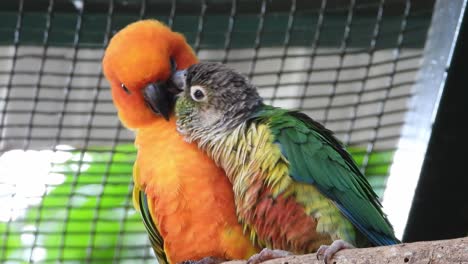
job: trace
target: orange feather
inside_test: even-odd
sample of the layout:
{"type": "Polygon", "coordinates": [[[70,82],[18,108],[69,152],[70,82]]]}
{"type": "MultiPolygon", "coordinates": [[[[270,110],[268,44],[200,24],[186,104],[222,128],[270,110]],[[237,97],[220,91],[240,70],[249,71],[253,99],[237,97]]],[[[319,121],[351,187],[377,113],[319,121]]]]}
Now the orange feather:
{"type": "Polygon", "coordinates": [[[257,251],[243,234],[235,213],[232,186],[222,170],[218,168],[215,164],[192,143],[186,143],[176,132],[175,120],[173,116],[168,123],[161,118],[151,126],[138,131],[136,145],[139,149],[137,160],[140,170],[139,185],[144,187],[148,196],[153,197],[154,210],[159,229],[165,241],[165,249],[173,263],[189,259],[198,259],[208,256],[213,256],[230,259],[246,259],[257,251]]]}
{"type": "Polygon", "coordinates": [[[195,143],[188,143],[177,133],[174,116],[167,121],[151,112],[143,100],[142,89],[150,82],[166,80],[170,74],[170,57],[174,59],[179,69],[186,68],[198,60],[182,35],[174,32],[161,23],[154,20],[145,20],[130,24],[113,37],[106,51],[103,61],[104,73],[111,86],[113,100],[123,124],[136,131],[136,146],[138,150],[134,180],[135,186],[145,192],[149,202],[151,214],[155,224],[164,241],[164,251],[169,262],[172,263],[211,256],[228,259],[245,259],[259,251],[244,234],[236,216],[232,186],[222,170],[205,154],[199,150],[195,143]],[[121,83],[130,90],[130,95],[122,90],[121,83]]]}

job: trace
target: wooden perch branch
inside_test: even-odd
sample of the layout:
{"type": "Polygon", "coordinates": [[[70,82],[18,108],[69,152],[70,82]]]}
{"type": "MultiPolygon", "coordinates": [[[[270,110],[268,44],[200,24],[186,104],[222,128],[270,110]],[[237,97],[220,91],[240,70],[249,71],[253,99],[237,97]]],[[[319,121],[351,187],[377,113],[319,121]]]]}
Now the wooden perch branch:
{"type": "MultiPolygon", "coordinates": [[[[381,263],[392,264],[396,263],[401,264],[411,264],[415,263],[420,264],[448,264],[453,263],[462,264],[468,264],[468,237],[463,238],[447,240],[408,243],[391,246],[343,250],[337,253],[333,259],[331,264],[351,263],[356,264],[364,263],[366,264],[381,263]]],[[[263,264],[324,264],[323,260],[316,260],[316,254],[308,254],[267,261],[263,264]]],[[[230,261],[223,264],[245,264],[245,261],[230,261]]]]}

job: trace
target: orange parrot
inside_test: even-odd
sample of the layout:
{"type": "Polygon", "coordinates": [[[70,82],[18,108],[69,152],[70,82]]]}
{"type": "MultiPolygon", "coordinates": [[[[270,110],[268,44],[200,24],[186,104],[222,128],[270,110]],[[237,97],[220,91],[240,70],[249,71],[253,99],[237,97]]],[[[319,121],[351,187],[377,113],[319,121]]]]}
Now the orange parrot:
{"type": "Polygon", "coordinates": [[[210,263],[236,259],[246,259],[259,251],[245,235],[236,217],[232,186],[222,170],[193,143],[188,143],[177,133],[175,119],[173,114],[174,98],[167,90],[169,86],[166,81],[176,69],[184,69],[197,62],[196,56],[181,34],[173,32],[163,24],[155,20],[142,20],[131,24],[119,31],[111,40],[107,48],[102,62],[104,75],[110,84],[114,104],[118,111],[118,115],[122,123],[136,134],[135,144],[138,152],[133,171],[134,188],[133,199],[136,209],[140,211],[155,253],[160,263],[178,263],[189,260],[200,260],[210,263]]]}

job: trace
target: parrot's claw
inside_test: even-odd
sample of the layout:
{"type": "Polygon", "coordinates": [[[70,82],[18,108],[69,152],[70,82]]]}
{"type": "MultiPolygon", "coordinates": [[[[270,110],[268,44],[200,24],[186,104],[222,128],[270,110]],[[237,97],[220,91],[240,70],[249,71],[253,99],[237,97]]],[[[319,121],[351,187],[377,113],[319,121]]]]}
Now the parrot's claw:
{"type": "Polygon", "coordinates": [[[215,257],[205,257],[205,258],[198,260],[188,260],[177,263],[180,264],[219,264],[224,262],[228,260],[224,259],[223,259],[215,257]]]}
{"type": "Polygon", "coordinates": [[[322,258],[326,264],[330,263],[334,255],[339,251],[343,249],[350,249],[355,248],[354,246],[343,240],[335,240],[330,246],[326,245],[321,245],[317,251],[316,255],[318,260],[322,258]]]}
{"type": "Polygon", "coordinates": [[[249,258],[246,264],[258,264],[268,260],[274,259],[287,257],[288,256],[293,255],[292,253],[287,251],[281,250],[273,250],[266,248],[264,248],[261,252],[254,255],[249,258]]]}

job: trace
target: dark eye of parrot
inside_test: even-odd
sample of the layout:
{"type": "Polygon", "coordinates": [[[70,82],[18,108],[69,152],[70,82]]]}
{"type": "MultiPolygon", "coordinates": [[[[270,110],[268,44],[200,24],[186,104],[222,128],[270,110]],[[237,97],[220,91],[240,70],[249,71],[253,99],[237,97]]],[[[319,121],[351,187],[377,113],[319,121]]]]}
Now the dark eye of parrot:
{"type": "Polygon", "coordinates": [[[127,94],[130,94],[131,93],[129,89],[128,89],[122,82],[121,87],[127,94]]]}
{"type": "Polygon", "coordinates": [[[199,100],[203,98],[204,96],[203,92],[200,90],[196,90],[194,94],[195,98],[199,100]]]}
{"type": "Polygon", "coordinates": [[[194,100],[199,102],[204,101],[205,101],[206,98],[205,91],[201,86],[192,86],[191,89],[191,96],[193,99],[194,100]]]}

